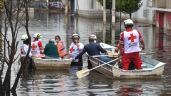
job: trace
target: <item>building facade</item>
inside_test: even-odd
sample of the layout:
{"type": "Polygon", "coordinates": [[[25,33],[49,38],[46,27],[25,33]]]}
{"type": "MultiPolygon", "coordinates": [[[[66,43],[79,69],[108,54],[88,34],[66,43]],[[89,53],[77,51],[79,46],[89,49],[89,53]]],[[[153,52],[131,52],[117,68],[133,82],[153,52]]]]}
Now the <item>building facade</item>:
{"type": "Polygon", "coordinates": [[[152,10],[154,10],[154,22],[156,25],[156,26],[161,28],[168,29],[170,30],[171,28],[171,0],[153,0],[152,5],[152,10]]]}

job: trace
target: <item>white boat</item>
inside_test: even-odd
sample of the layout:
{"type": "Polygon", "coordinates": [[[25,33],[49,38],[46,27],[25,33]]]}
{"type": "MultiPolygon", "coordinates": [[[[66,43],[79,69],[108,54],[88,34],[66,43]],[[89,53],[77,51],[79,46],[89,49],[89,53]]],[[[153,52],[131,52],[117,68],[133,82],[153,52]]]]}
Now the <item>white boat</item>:
{"type": "MultiPolygon", "coordinates": [[[[141,70],[126,70],[120,69],[118,65],[120,63],[116,62],[115,62],[108,64],[105,65],[96,69],[99,72],[107,76],[107,77],[114,78],[147,78],[152,77],[156,78],[161,77],[164,71],[164,69],[165,63],[159,61],[151,58],[144,55],[141,55],[142,61],[143,61],[142,68],[141,70]]],[[[95,67],[105,63],[106,62],[104,62],[99,59],[98,60],[98,56],[90,56],[89,59],[93,67],[95,67]]],[[[109,47],[104,46],[106,47],[101,46],[105,49],[108,49],[113,50],[109,48],[112,48],[112,46],[108,45],[109,46],[111,47],[109,47]]]]}
{"type": "Polygon", "coordinates": [[[161,77],[164,71],[164,67],[165,63],[159,61],[145,56],[143,55],[141,55],[141,58],[143,62],[142,67],[142,69],[140,70],[126,70],[120,69],[117,65],[116,63],[116,65],[112,67],[113,76],[116,78],[143,78],[156,77],[154,78],[159,77],[161,77]]]}
{"type": "Polygon", "coordinates": [[[71,61],[73,60],[69,59],[47,59],[37,58],[33,58],[33,59],[35,63],[36,69],[41,70],[68,70],[70,67],[71,61]]]}

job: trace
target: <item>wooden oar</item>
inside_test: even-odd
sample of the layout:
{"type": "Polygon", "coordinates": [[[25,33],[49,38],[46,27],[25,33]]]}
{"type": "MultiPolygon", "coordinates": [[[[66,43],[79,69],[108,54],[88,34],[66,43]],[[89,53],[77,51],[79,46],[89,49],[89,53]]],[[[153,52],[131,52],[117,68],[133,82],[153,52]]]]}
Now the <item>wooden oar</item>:
{"type": "Polygon", "coordinates": [[[83,69],[79,71],[76,72],[77,77],[80,78],[84,77],[90,74],[89,73],[89,72],[102,66],[108,64],[112,62],[114,62],[120,59],[121,58],[117,58],[115,59],[110,61],[95,67],[91,69],[83,69]]]}
{"type": "Polygon", "coordinates": [[[156,53],[154,52],[143,53],[145,52],[139,54],[142,55],[150,55],[156,53]]]}

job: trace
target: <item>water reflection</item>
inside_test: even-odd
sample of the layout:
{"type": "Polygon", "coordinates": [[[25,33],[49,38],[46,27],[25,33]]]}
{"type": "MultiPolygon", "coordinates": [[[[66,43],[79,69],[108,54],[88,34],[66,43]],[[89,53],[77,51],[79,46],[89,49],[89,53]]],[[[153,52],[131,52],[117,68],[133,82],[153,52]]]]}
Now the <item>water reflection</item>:
{"type": "Polygon", "coordinates": [[[120,90],[116,93],[120,96],[140,96],[143,92],[143,90],[141,84],[124,84],[120,86],[120,90]]]}

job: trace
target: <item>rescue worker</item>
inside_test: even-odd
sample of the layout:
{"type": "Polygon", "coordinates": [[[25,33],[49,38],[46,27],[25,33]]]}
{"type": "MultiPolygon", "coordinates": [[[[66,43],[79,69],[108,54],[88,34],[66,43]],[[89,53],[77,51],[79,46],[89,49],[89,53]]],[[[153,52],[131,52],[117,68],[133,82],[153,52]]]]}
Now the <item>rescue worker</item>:
{"type": "MultiPolygon", "coordinates": [[[[107,51],[103,49],[100,45],[101,44],[96,43],[96,39],[97,39],[96,35],[93,34],[89,36],[89,44],[85,45],[85,46],[82,52],[75,57],[75,59],[79,58],[80,57],[86,52],[88,53],[88,55],[92,56],[96,55],[100,55],[100,52],[108,54],[107,53],[107,51]]],[[[105,62],[111,61],[112,59],[106,56],[102,56],[98,58],[105,62]]],[[[89,69],[93,67],[92,66],[90,62],[88,62],[88,67],[89,69]]]]}
{"type": "Polygon", "coordinates": [[[54,37],[56,38],[55,39],[58,53],[61,58],[64,58],[67,54],[65,50],[65,47],[63,41],[61,41],[61,39],[59,35],[58,35],[54,37]]]}
{"type": "Polygon", "coordinates": [[[76,56],[81,52],[84,47],[84,46],[81,42],[80,44],[79,38],[80,40],[80,36],[77,34],[73,34],[72,37],[72,42],[69,48],[69,54],[72,59],[74,59],[71,64],[71,66],[75,66],[73,65],[78,66],[82,66],[82,56],[78,57],[80,58],[75,59],[76,56]]]}
{"type": "Polygon", "coordinates": [[[31,44],[31,51],[33,56],[38,57],[42,57],[43,52],[43,48],[42,41],[40,39],[40,34],[37,33],[33,35],[35,36],[33,37],[34,39],[31,44]]]}
{"type": "MultiPolygon", "coordinates": [[[[21,39],[23,42],[23,43],[20,47],[20,53],[21,57],[25,57],[29,48],[29,40],[27,34],[23,34],[25,35],[22,35],[21,39]]],[[[29,57],[33,56],[32,55],[31,50],[29,53],[29,57]]]]}
{"type": "Polygon", "coordinates": [[[48,43],[49,44],[46,44],[44,51],[45,57],[46,59],[55,58],[59,58],[59,53],[58,55],[57,47],[52,39],[50,39],[48,43]]]}
{"type": "Polygon", "coordinates": [[[121,31],[118,47],[120,50],[121,58],[121,62],[122,64],[121,65],[122,69],[127,70],[128,70],[129,66],[130,63],[133,62],[135,66],[135,68],[139,70],[140,69],[141,69],[142,62],[139,52],[141,51],[141,47],[144,51],[145,47],[145,46],[143,38],[141,34],[135,29],[133,29],[133,24],[134,24],[132,20],[130,19],[128,19],[124,21],[124,25],[126,30],[122,32],[121,31]]]}
{"type": "Polygon", "coordinates": [[[22,35],[21,39],[23,42],[23,43],[20,47],[20,56],[21,56],[20,60],[22,64],[27,64],[26,67],[27,68],[30,70],[35,69],[36,69],[34,62],[32,58],[32,54],[31,51],[29,51],[28,56],[26,61],[24,60],[26,57],[27,53],[29,49],[29,42],[30,44],[27,34],[23,34],[25,35],[22,35]]]}

